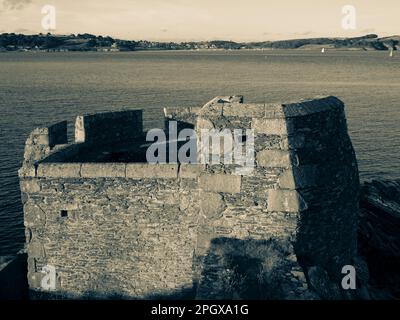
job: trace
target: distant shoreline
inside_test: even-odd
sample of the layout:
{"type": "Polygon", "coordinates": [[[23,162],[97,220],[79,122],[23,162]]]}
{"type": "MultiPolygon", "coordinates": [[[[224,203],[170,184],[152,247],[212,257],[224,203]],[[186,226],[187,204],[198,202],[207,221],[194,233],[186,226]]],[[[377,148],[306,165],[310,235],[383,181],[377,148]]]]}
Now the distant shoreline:
{"type": "MultiPolygon", "coordinates": [[[[110,54],[133,53],[139,53],[150,52],[152,53],[161,52],[165,53],[170,52],[186,52],[190,53],[203,52],[227,53],[231,52],[235,53],[242,52],[255,52],[259,53],[286,52],[300,52],[321,53],[321,49],[263,49],[265,50],[257,49],[200,49],[196,50],[192,49],[147,49],[145,50],[119,51],[99,51],[77,50],[73,50],[69,51],[65,50],[60,51],[58,50],[22,50],[4,51],[0,51],[0,54],[15,53],[27,53],[31,54],[52,53],[87,53],[110,54]]],[[[325,54],[332,52],[379,52],[384,53],[389,51],[387,50],[370,50],[355,48],[325,48],[325,54]]]]}
{"type": "Polygon", "coordinates": [[[380,38],[376,34],[371,34],[359,37],[347,38],[320,38],[300,39],[276,41],[252,42],[238,42],[222,40],[218,40],[197,42],[158,42],[143,40],[138,41],[114,39],[110,37],[97,36],[89,34],[67,35],[61,35],[43,34],[35,35],[13,34],[4,33],[0,35],[0,52],[21,51],[44,52],[68,52],[75,51],[84,52],[88,51],[93,52],[150,51],[210,51],[263,50],[280,50],[284,49],[293,50],[322,50],[323,47],[327,50],[360,51],[377,51],[400,50],[400,36],[395,36],[380,38]]]}

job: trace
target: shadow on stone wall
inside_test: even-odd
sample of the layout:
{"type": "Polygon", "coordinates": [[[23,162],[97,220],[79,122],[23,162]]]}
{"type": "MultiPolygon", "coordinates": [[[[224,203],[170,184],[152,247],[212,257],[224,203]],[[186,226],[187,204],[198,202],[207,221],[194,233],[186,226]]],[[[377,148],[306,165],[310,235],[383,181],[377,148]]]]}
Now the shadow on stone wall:
{"type": "MultiPolygon", "coordinates": [[[[221,237],[212,240],[208,251],[205,256],[200,259],[203,265],[201,274],[199,279],[195,279],[193,288],[184,288],[168,292],[156,294],[150,294],[140,299],[147,300],[173,300],[184,299],[188,300],[199,299],[287,299],[291,293],[298,294],[295,289],[303,286],[303,282],[295,280],[291,272],[297,265],[289,240],[243,240],[221,237]]],[[[50,293],[34,291],[30,291],[30,299],[39,300],[66,300],[70,299],[89,300],[129,300],[135,298],[111,291],[101,293],[89,290],[78,297],[62,293],[50,293]]]]}
{"type": "Polygon", "coordinates": [[[291,273],[295,268],[299,274],[302,272],[293,253],[293,249],[288,239],[280,240],[271,239],[267,240],[241,240],[222,237],[213,239],[210,247],[204,259],[204,266],[200,278],[196,298],[201,299],[259,299],[266,300],[271,299],[276,300],[289,298],[293,295],[302,294],[296,290],[303,287],[306,278],[298,279],[291,273]]]}
{"type": "Polygon", "coordinates": [[[195,300],[195,288],[190,289],[184,288],[167,293],[161,294],[148,295],[139,299],[140,298],[135,298],[115,292],[112,292],[101,294],[97,292],[87,291],[81,295],[77,296],[61,293],[42,292],[31,290],[29,292],[29,298],[33,300],[195,300]]]}
{"type": "MultiPolygon", "coordinates": [[[[213,239],[206,255],[200,259],[203,265],[199,281],[195,278],[193,288],[184,288],[169,292],[148,295],[140,299],[144,300],[213,299],[272,299],[276,300],[288,298],[289,293],[302,285],[301,281],[295,282],[290,271],[298,265],[294,259],[290,242],[286,240],[279,241],[275,240],[242,240],[222,237],[213,239]]],[[[92,300],[102,299],[107,300],[128,300],[133,298],[110,290],[109,292],[103,293],[88,291],[78,297],[60,293],[47,293],[34,291],[30,291],[30,299],[41,300],[60,300],[69,299],[92,300]]]]}

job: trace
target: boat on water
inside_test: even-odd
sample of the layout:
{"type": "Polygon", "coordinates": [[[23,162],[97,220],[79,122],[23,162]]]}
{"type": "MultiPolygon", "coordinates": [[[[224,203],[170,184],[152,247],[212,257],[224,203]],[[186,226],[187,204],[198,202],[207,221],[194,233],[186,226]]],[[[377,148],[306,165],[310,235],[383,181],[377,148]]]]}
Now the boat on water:
{"type": "Polygon", "coordinates": [[[325,53],[325,48],[322,48],[321,53],[325,53]]]}
{"type": "Polygon", "coordinates": [[[390,51],[390,55],[388,56],[393,57],[394,56],[394,52],[393,47],[390,51]]]}

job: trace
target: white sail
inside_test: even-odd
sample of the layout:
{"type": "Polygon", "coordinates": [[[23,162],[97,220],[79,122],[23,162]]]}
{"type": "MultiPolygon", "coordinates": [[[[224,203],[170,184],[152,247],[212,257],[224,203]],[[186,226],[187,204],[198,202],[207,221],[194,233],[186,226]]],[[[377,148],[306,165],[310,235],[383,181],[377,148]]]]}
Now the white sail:
{"type": "Polygon", "coordinates": [[[393,57],[393,53],[394,53],[392,48],[390,51],[390,57],[393,57]]]}
{"type": "Polygon", "coordinates": [[[321,53],[325,53],[325,48],[322,48],[321,53]]]}

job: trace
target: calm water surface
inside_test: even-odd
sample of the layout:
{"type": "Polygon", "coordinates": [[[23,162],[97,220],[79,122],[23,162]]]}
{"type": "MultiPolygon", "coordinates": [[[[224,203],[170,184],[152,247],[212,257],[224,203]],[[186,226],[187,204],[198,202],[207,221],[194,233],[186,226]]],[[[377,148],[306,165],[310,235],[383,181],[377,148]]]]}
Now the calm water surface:
{"type": "Polygon", "coordinates": [[[400,55],[390,59],[387,52],[329,52],[324,55],[317,52],[286,51],[248,52],[154,52],[106,53],[0,53],[0,256],[13,253],[22,247],[24,242],[22,216],[17,171],[21,164],[25,139],[33,128],[65,119],[73,121],[76,115],[91,112],[115,110],[128,107],[144,109],[145,127],[161,126],[162,106],[200,106],[217,95],[243,94],[247,102],[278,102],[324,94],[337,96],[345,102],[350,133],[356,150],[362,179],[387,178],[400,178],[400,55]]]}

